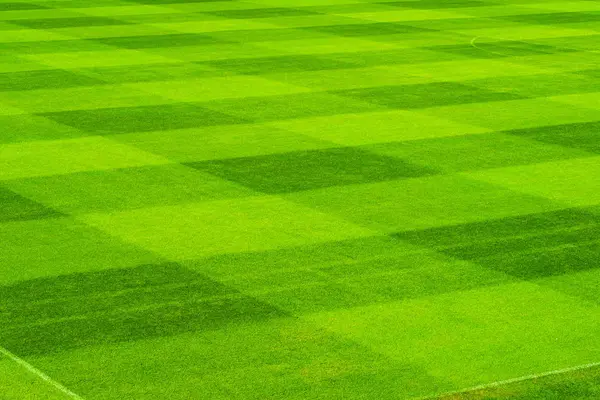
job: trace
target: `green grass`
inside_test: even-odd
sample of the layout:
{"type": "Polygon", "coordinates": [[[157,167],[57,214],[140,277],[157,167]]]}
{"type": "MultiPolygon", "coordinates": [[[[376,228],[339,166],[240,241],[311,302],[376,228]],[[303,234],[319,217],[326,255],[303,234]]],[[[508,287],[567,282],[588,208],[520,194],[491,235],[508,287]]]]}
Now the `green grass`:
{"type": "Polygon", "coordinates": [[[86,399],[335,400],[461,399],[572,400],[599,398],[600,327],[600,51],[600,4],[589,0],[299,0],[0,0],[0,400],[86,399]]]}
{"type": "Polygon", "coordinates": [[[465,392],[438,397],[439,400],[455,400],[459,399],[468,400],[498,400],[503,399],[526,400],[556,400],[561,399],[568,400],[591,399],[597,398],[600,394],[600,372],[598,366],[593,366],[589,368],[527,379],[519,382],[510,382],[494,387],[472,390],[465,392]]]}

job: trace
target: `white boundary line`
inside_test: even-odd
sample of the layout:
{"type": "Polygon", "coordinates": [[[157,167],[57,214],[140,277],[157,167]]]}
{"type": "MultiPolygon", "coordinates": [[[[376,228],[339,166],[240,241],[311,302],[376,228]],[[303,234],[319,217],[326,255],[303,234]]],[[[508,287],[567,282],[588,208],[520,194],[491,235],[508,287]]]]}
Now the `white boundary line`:
{"type": "MultiPolygon", "coordinates": [[[[476,36],[470,41],[470,45],[474,48],[487,53],[496,55],[504,57],[508,56],[505,54],[493,51],[487,50],[476,45],[475,43],[480,37],[481,36],[476,36]]],[[[506,39],[499,38],[498,39],[504,40],[506,39]]]]}
{"type": "Polygon", "coordinates": [[[0,345],[0,353],[13,361],[52,386],[56,389],[73,399],[80,400],[84,400],[84,399],[47,375],[24,360],[12,353],[0,345]]]}
{"type": "Polygon", "coordinates": [[[513,383],[515,383],[556,375],[600,366],[600,362],[595,362],[566,368],[554,370],[542,373],[523,376],[494,382],[462,389],[460,390],[442,393],[436,395],[425,397],[420,397],[413,400],[432,400],[441,397],[464,394],[477,391],[499,387],[513,383]]]}

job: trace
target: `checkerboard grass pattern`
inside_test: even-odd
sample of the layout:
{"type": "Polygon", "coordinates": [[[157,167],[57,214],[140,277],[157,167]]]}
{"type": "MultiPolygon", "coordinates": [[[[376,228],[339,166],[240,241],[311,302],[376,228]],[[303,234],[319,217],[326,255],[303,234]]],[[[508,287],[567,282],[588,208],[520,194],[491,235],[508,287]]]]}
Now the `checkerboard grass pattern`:
{"type": "MultiPolygon", "coordinates": [[[[0,345],[86,399],[405,399],[429,397],[465,388],[600,361],[600,327],[600,5],[597,1],[533,0],[246,0],[0,0],[0,345]]],[[[527,393],[563,399],[598,393],[597,375],[593,371],[561,380],[541,380],[489,392],[458,395],[527,398],[527,393]]],[[[64,399],[70,397],[5,357],[0,360],[0,398],[64,399]]]]}

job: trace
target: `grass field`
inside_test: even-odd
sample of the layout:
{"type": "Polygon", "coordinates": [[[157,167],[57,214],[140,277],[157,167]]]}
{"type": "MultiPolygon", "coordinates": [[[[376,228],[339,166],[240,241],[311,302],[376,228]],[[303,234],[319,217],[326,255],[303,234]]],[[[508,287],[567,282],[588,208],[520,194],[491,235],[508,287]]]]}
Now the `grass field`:
{"type": "Polygon", "coordinates": [[[509,399],[600,399],[600,140],[600,2],[591,0],[224,0],[0,0],[0,400],[131,399],[284,400],[509,399]]]}

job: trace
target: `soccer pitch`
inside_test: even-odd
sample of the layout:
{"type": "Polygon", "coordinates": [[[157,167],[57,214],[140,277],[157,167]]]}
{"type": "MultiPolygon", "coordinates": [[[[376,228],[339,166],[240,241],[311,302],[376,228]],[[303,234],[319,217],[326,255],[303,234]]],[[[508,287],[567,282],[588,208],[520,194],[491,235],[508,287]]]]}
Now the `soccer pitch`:
{"type": "Polygon", "coordinates": [[[600,1],[588,0],[130,0],[0,0],[0,400],[169,400],[202,399],[211,400],[600,399],[600,54],[600,1]]]}

